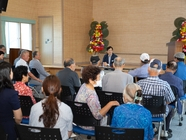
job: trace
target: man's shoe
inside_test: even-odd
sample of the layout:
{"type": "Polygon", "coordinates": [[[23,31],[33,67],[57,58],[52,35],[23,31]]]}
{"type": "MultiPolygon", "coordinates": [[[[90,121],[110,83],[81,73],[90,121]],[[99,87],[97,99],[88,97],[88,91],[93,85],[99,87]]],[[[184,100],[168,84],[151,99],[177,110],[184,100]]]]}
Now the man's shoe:
{"type": "Polygon", "coordinates": [[[169,131],[167,132],[172,133],[172,130],[170,129],[167,130],[169,131]]]}

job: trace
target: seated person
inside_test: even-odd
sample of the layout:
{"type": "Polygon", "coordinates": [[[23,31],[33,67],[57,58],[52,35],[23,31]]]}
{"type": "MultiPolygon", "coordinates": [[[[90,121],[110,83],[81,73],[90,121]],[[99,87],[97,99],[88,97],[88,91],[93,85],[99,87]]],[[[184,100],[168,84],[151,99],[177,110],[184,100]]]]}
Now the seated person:
{"type": "Polygon", "coordinates": [[[90,63],[91,65],[100,66],[101,62],[99,56],[97,55],[92,55],[90,58],[90,63]]]}
{"type": "Polygon", "coordinates": [[[61,135],[63,140],[66,140],[71,136],[72,132],[72,127],[73,115],[70,107],[64,103],[57,99],[61,91],[61,85],[59,80],[56,76],[52,75],[49,76],[44,79],[42,87],[43,92],[47,97],[39,102],[32,106],[30,116],[29,125],[38,127],[55,128],[59,128],[61,133],[61,135]]]}
{"type": "Polygon", "coordinates": [[[13,66],[15,67],[17,62],[20,60],[20,56],[22,51],[24,51],[24,49],[20,49],[18,52],[18,56],[14,61],[13,66]]]}
{"type": "Polygon", "coordinates": [[[0,62],[4,61],[4,52],[2,51],[0,51],[0,62]]]}
{"type": "Polygon", "coordinates": [[[46,77],[50,75],[50,74],[46,72],[43,66],[40,61],[40,53],[38,51],[34,51],[33,54],[33,59],[29,62],[29,66],[32,70],[32,68],[36,69],[36,70],[39,74],[39,79],[41,79],[43,81],[46,77]]]}
{"type": "Polygon", "coordinates": [[[117,56],[117,55],[113,53],[113,47],[112,46],[108,46],[107,49],[107,54],[104,55],[103,60],[103,66],[108,66],[113,67],[113,64],[114,60],[117,56]]]}
{"type": "MultiPolygon", "coordinates": [[[[102,108],[101,107],[99,100],[99,99],[96,92],[94,88],[94,86],[100,78],[100,71],[99,67],[94,66],[90,65],[83,69],[82,76],[84,83],[80,88],[76,96],[75,101],[78,102],[87,103],[93,115],[96,119],[101,120],[101,125],[106,125],[107,123],[107,117],[105,117],[107,112],[109,111],[112,106],[116,106],[120,104],[116,101],[111,101],[106,105],[102,108]]],[[[95,128],[91,127],[88,127],[82,126],[82,128],[91,130],[95,128]]]]}
{"type": "Polygon", "coordinates": [[[148,64],[150,59],[149,55],[146,53],[142,53],[140,57],[141,63],[141,67],[137,68],[138,69],[131,70],[127,73],[131,75],[134,77],[144,78],[148,77],[148,68],[149,64],[148,64]]]}
{"type": "Polygon", "coordinates": [[[153,140],[153,135],[152,118],[151,112],[142,106],[140,103],[142,99],[142,92],[141,88],[137,84],[131,83],[126,86],[123,93],[123,100],[125,104],[123,104],[115,108],[113,116],[111,125],[112,127],[127,128],[143,128],[144,130],[144,140],[153,140]]]}
{"type": "Polygon", "coordinates": [[[19,95],[30,96],[34,105],[36,102],[35,98],[33,96],[32,90],[24,83],[27,83],[29,78],[28,73],[27,67],[25,66],[19,66],[15,68],[14,71],[14,80],[16,81],[14,85],[15,90],[18,91],[19,95]]]}

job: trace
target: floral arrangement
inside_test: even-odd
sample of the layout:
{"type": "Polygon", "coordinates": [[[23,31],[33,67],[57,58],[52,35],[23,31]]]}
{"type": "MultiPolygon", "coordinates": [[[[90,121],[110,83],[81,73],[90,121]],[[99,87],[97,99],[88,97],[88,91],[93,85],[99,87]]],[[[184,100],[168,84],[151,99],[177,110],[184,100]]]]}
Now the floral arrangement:
{"type": "Polygon", "coordinates": [[[108,26],[106,22],[104,21],[103,21],[100,23],[96,22],[98,21],[93,21],[90,26],[91,26],[91,28],[89,32],[90,40],[90,42],[88,46],[87,47],[87,51],[92,54],[93,53],[95,54],[105,50],[109,43],[108,40],[105,39],[105,37],[107,37],[109,33],[107,28],[108,26]]]}
{"type": "Polygon", "coordinates": [[[175,31],[174,30],[172,34],[173,36],[171,40],[172,41],[182,41],[183,43],[182,50],[185,54],[186,52],[186,19],[182,17],[178,17],[180,18],[175,19],[174,24],[177,29],[175,31]]]}

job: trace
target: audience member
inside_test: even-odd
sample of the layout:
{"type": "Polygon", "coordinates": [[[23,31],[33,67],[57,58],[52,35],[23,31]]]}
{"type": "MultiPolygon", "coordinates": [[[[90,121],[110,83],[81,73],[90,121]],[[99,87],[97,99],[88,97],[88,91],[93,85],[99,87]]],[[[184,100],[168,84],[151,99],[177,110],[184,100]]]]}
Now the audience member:
{"type": "Polygon", "coordinates": [[[13,77],[12,69],[10,64],[4,61],[0,63],[0,125],[4,130],[7,135],[8,133],[8,140],[16,140],[17,136],[16,135],[15,127],[15,123],[20,124],[20,123],[22,119],[22,114],[20,106],[20,104],[17,91],[15,91],[11,80],[13,77]]]}
{"type": "Polygon", "coordinates": [[[2,51],[0,51],[0,62],[4,61],[4,52],[2,51]]]}
{"type": "Polygon", "coordinates": [[[50,128],[59,128],[61,133],[62,139],[66,140],[71,136],[72,132],[72,127],[73,115],[70,107],[64,103],[57,99],[61,91],[61,87],[59,79],[55,76],[53,75],[49,75],[51,76],[46,77],[43,83],[42,88],[43,92],[47,97],[39,102],[32,106],[30,116],[29,125],[34,126],[50,128]]]}
{"type": "Polygon", "coordinates": [[[146,53],[142,53],[140,57],[141,63],[142,66],[134,70],[131,70],[127,73],[133,76],[134,77],[144,78],[148,77],[148,66],[150,65],[148,65],[150,58],[148,54],[146,53]]]}
{"type": "Polygon", "coordinates": [[[61,70],[56,74],[59,79],[60,79],[61,85],[65,86],[69,86],[72,96],[73,95],[75,94],[75,90],[74,87],[80,87],[81,83],[80,85],[80,80],[77,73],[75,71],[76,66],[74,60],[71,58],[69,58],[65,60],[64,63],[64,67],[66,67],[62,70],[61,70]]]}
{"type": "Polygon", "coordinates": [[[116,69],[112,72],[110,72],[103,76],[102,83],[102,90],[105,91],[109,91],[122,93],[124,89],[127,84],[133,83],[133,77],[130,75],[126,73],[122,72],[122,71],[124,67],[124,59],[120,57],[116,57],[114,60],[113,67],[116,69]]]}
{"type": "Polygon", "coordinates": [[[29,78],[28,73],[27,67],[25,66],[19,66],[15,68],[14,71],[14,80],[16,81],[14,85],[15,90],[18,91],[19,95],[30,96],[34,105],[36,102],[35,98],[33,96],[32,90],[24,83],[27,83],[29,78]]]}
{"type": "Polygon", "coordinates": [[[16,66],[16,64],[19,60],[21,56],[21,52],[25,49],[20,49],[18,52],[18,56],[14,61],[13,66],[16,66]]]}
{"type": "Polygon", "coordinates": [[[0,45],[0,51],[3,51],[5,55],[6,51],[6,47],[4,45],[0,45]]]}
{"type": "Polygon", "coordinates": [[[113,127],[126,128],[140,128],[144,129],[144,140],[152,140],[153,138],[153,137],[152,116],[149,110],[145,109],[140,103],[142,99],[142,91],[139,85],[133,83],[129,84],[128,84],[124,90],[123,95],[123,99],[125,104],[123,104],[115,108],[114,113],[112,120],[111,126],[113,127]]]}
{"type": "Polygon", "coordinates": [[[90,63],[91,65],[100,66],[101,62],[99,56],[97,55],[92,55],[90,58],[90,63]]]}
{"type": "MultiPolygon", "coordinates": [[[[172,91],[170,86],[167,82],[160,79],[159,78],[158,76],[161,70],[162,66],[162,62],[160,60],[156,59],[152,59],[149,64],[148,71],[150,76],[145,79],[138,81],[137,84],[142,88],[143,94],[150,95],[160,96],[164,96],[165,97],[165,101],[167,105],[166,107],[166,132],[161,134],[165,134],[161,136],[164,137],[168,137],[168,138],[172,137],[172,134],[168,132],[169,128],[170,121],[172,117],[172,107],[170,106],[168,106],[168,104],[174,101],[175,99],[175,97],[172,91]]],[[[162,114],[158,115],[159,116],[162,114]]]]}
{"type": "Polygon", "coordinates": [[[179,52],[175,54],[174,57],[174,61],[177,62],[178,67],[176,72],[173,74],[183,80],[186,80],[186,67],[184,62],[185,56],[185,54],[181,52],[179,52]]]}
{"type": "Polygon", "coordinates": [[[29,66],[31,69],[35,68],[33,69],[37,69],[36,70],[39,74],[39,79],[41,79],[43,81],[46,77],[50,75],[50,74],[46,72],[43,66],[40,61],[40,53],[38,51],[34,51],[33,54],[33,59],[29,62],[29,66]]]}
{"type": "MultiPolygon", "coordinates": [[[[106,125],[107,123],[107,117],[105,116],[106,114],[112,106],[116,106],[120,104],[116,101],[111,101],[106,105],[102,108],[101,107],[99,100],[99,99],[96,92],[94,88],[94,86],[100,78],[100,71],[99,67],[94,66],[90,65],[83,69],[82,76],[84,83],[80,88],[77,95],[76,96],[75,101],[78,102],[87,103],[93,115],[96,119],[101,120],[101,125],[106,125]]],[[[93,127],[87,127],[83,126],[84,129],[93,129],[93,127]]]]}
{"type": "Polygon", "coordinates": [[[103,60],[103,66],[108,66],[113,67],[113,64],[114,60],[117,56],[117,55],[113,53],[113,48],[114,47],[110,46],[108,47],[107,48],[107,54],[104,55],[103,60]]]}
{"type": "Polygon", "coordinates": [[[29,84],[34,84],[36,86],[36,90],[39,92],[40,92],[42,83],[42,80],[41,80],[33,75],[30,71],[29,67],[27,63],[29,59],[29,52],[27,50],[23,50],[22,52],[21,50],[21,55],[19,61],[17,62],[15,67],[22,65],[27,67],[28,69],[28,74],[31,79],[30,78],[29,84]]]}

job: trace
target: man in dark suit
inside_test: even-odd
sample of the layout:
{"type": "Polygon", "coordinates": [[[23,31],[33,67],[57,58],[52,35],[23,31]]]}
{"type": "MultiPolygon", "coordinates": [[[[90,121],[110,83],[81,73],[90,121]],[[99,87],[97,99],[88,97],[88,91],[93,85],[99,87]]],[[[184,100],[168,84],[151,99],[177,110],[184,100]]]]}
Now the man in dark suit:
{"type": "Polygon", "coordinates": [[[113,48],[114,47],[110,46],[108,47],[107,48],[107,54],[104,55],[103,60],[103,66],[108,66],[113,67],[113,64],[114,60],[117,56],[117,55],[113,53],[113,48]]]}

